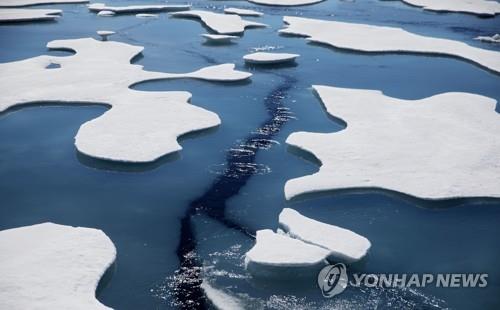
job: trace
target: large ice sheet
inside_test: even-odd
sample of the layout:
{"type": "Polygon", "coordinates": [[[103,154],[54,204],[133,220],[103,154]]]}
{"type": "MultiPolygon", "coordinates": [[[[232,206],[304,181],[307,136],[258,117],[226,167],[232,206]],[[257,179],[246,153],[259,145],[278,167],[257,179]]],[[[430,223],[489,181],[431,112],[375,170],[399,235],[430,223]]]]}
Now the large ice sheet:
{"type": "Polygon", "coordinates": [[[14,22],[47,21],[51,21],[57,19],[62,13],[62,11],[57,9],[0,9],[0,23],[4,22],[14,22]]]}
{"type": "Polygon", "coordinates": [[[421,7],[425,10],[441,12],[454,12],[474,14],[482,16],[493,16],[496,14],[500,13],[500,3],[496,1],[484,0],[401,0],[410,5],[421,7]]]}
{"type": "Polygon", "coordinates": [[[112,242],[102,231],[97,229],[66,226],[49,223],[35,225],[0,231],[0,308],[12,310],[37,309],[110,309],[98,301],[95,296],[95,291],[102,276],[114,261],[116,256],[116,250],[112,242]]]}
{"type": "Polygon", "coordinates": [[[482,96],[466,93],[445,93],[418,100],[402,100],[386,96],[379,91],[340,88],[325,86],[313,86],[324,105],[328,114],[347,123],[347,127],[339,132],[331,133],[319,133],[299,132],[291,134],[287,140],[288,144],[311,153],[322,163],[318,173],[290,180],[285,184],[285,197],[289,199],[302,194],[349,188],[384,188],[423,198],[434,199],[460,197],[500,197],[500,135],[500,116],[495,110],[496,100],[482,96]]]}
{"type": "Polygon", "coordinates": [[[94,12],[109,11],[113,12],[117,14],[122,13],[122,14],[133,13],[161,12],[182,11],[191,9],[191,5],[171,5],[167,4],[155,5],[143,5],[117,6],[107,6],[103,3],[93,3],[88,6],[89,10],[94,12]]]}
{"type": "Polygon", "coordinates": [[[493,71],[500,72],[500,53],[495,51],[477,48],[458,41],[430,37],[414,34],[399,28],[342,22],[321,20],[297,17],[285,16],[283,21],[289,25],[284,29],[280,30],[280,33],[292,35],[305,36],[309,41],[326,44],[338,48],[352,50],[363,52],[378,52],[417,53],[443,55],[456,57],[468,60],[488,69],[493,71]]]}
{"type": "Polygon", "coordinates": [[[66,4],[83,3],[87,3],[90,1],[88,0],[0,0],[0,7],[20,7],[37,5],[46,4],[66,4]]]}

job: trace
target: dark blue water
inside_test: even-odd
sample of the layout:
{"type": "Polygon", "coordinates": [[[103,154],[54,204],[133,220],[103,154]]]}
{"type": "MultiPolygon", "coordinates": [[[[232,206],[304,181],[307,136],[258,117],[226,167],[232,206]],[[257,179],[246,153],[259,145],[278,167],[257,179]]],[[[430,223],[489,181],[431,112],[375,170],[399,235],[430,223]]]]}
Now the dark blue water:
{"type": "MultiPolygon", "coordinates": [[[[140,309],[185,307],[190,293],[203,306],[197,286],[203,277],[245,301],[249,307],[288,308],[340,307],[347,308],[409,308],[448,307],[460,309],[500,307],[500,269],[497,262],[500,255],[500,203],[496,200],[466,200],[431,203],[383,191],[347,192],[290,202],[284,200],[283,187],[286,180],[317,171],[317,165],[290,152],[283,141],[294,131],[332,132],[342,129],[326,115],[310,89],[312,83],[344,87],[379,89],[389,96],[415,99],[449,91],[465,91],[500,99],[500,80],[498,76],[463,61],[449,58],[405,55],[370,55],[344,52],[308,43],[301,38],[279,36],[276,31],[282,26],[282,15],[292,15],[396,26],[418,33],[460,40],[472,45],[500,50],[499,46],[484,44],[471,39],[478,35],[492,35],[500,29],[499,18],[484,19],[462,14],[436,14],[409,7],[397,1],[329,1],[301,8],[276,8],[257,6],[242,2],[194,1],[194,7],[221,10],[224,5],[258,9],[267,15],[256,20],[269,24],[271,28],[250,30],[235,44],[228,46],[205,46],[199,35],[206,31],[197,21],[168,18],[164,13],[157,19],[136,19],[133,15],[102,18],[89,13],[84,5],[40,6],[62,8],[65,14],[58,22],[0,26],[0,62],[7,62],[47,53],[45,46],[49,40],[95,36],[95,30],[113,30],[118,32],[112,39],[146,47],[143,56],[136,61],[150,71],[186,72],[215,63],[234,62],[238,69],[255,73],[250,84],[221,84],[187,80],[151,82],[134,86],[142,90],[186,90],[193,94],[192,103],[217,113],[223,124],[216,130],[182,139],[182,153],[150,165],[137,166],[117,165],[91,159],[76,153],[73,138],[81,124],[102,114],[106,108],[99,106],[58,107],[43,106],[18,109],[0,115],[0,230],[47,221],[102,229],[114,242],[118,251],[116,268],[97,296],[103,303],[117,309],[140,309]],[[292,207],[310,217],[351,229],[368,237],[374,246],[364,263],[352,267],[358,272],[478,272],[490,274],[488,287],[484,289],[428,289],[415,291],[362,290],[351,288],[333,300],[324,300],[313,283],[298,287],[257,283],[248,278],[242,267],[242,256],[253,244],[252,233],[261,228],[276,228],[278,215],[283,207],[292,207]],[[253,49],[266,46],[301,54],[297,66],[267,69],[244,66],[241,57],[253,49]],[[276,124],[277,131],[264,134],[278,143],[259,145],[251,155],[234,149],[246,149],[274,114],[294,116],[276,124]],[[179,289],[173,275],[186,275],[195,285],[179,289]],[[192,261],[182,259],[185,253],[191,253],[192,261]],[[183,273],[182,263],[191,273],[183,273]]],[[[114,1],[107,4],[132,4],[140,1],[114,1]]]]}

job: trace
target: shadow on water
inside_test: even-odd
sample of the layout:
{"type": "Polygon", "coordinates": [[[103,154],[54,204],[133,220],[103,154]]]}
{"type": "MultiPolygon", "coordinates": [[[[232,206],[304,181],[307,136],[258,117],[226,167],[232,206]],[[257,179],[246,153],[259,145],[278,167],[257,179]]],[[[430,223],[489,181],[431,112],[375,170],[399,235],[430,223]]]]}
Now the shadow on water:
{"type": "Polygon", "coordinates": [[[98,283],[95,294],[97,296],[99,296],[103,290],[107,287],[116,271],[117,267],[116,262],[115,260],[107,269],[103,275],[102,276],[98,283]]]}

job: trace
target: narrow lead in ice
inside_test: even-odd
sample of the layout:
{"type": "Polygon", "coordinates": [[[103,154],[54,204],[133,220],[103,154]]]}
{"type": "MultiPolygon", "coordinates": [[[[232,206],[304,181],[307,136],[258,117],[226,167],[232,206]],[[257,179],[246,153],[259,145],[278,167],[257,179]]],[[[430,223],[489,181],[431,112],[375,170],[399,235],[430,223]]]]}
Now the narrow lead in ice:
{"type": "Polygon", "coordinates": [[[500,145],[500,114],[495,111],[496,100],[479,95],[464,93],[445,93],[418,100],[405,100],[389,97],[376,90],[349,89],[324,86],[313,86],[324,105],[328,114],[347,123],[347,127],[339,132],[329,133],[319,133],[299,132],[291,134],[287,139],[287,143],[314,155],[322,164],[318,173],[290,180],[285,184],[285,195],[287,199],[303,194],[339,189],[354,188],[383,188],[422,198],[435,199],[462,197],[500,197],[500,167],[499,163],[500,145]]]}
{"type": "Polygon", "coordinates": [[[278,64],[282,63],[295,61],[300,55],[296,54],[284,53],[279,53],[259,52],[255,52],[257,53],[248,54],[242,57],[247,63],[260,64],[278,64]]]}
{"type": "Polygon", "coordinates": [[[208,27],[214,31],[219,34],[240,34],[244,32],[245,28],[250,27],[266,27],[267,25],[250,21],[244,20],[240,16],[236,15],[221,14],[207,11],[193,10],[194,11],[189,11],[172,13],[171,15],[175,17],[194,17],[198,18],[208,27]]]}
{"type": "Polygon", "coordinates": [[[484,0],[401,0],[404,2],[412,6],[421,7],[425,10],[441,12],[450,12],[465,13],[474,14],[482,16],[493,16],[500,13],[500,3],[496,1],[484,0]]]}
{"type": "Polygon", "coordinates": [[[13,310],[32,309],[110,309],[98,301],[95,296],[96,290],[101,277],[114,261],[116,256],[116,250],[112,242],[102,231],[97,229],[67,226],[50,223],[37,224],[39,225],[28,226],[0,231],[0,308],[13,310]]]}
{"type": "Polygon", "coordinates": [[[279,32],[285,34],[303,36],[307,37],[309,41],[326,44],[338,48],[352,50],[363,52],[398,52],[436,54],[457,57],[468,60],[490,70],[500,73],[500,52],[473,47],[462,42],[446,39],[435,38],[414,34],[398,28],[332,21],[319,20],[306,18],[285,16],[284,21],[288,26],[279,32]]]}
{"type": "Polygon", "coordinates": [[[62,10],[50,9],[0,9],[0,23],[3,22],[5,23],[10,22],[24,22],[47,21],[51,21],[57,19],[62,14],[62,10]]]}
{"type": "Polygon", "coordinates": [[[326,249],[330,252],[329,256],[329,260],[334,261],[340,261],[350,263],[360,260],[366,255],[371,246],[370,241],[364,237],[349,230],[337,226],[331,225],[314,220],[304,216],[292,209],[286,208],[279,214],[279,222],[280,226],[286,233],[292,237],[303,241],[309,244],[315,245],[326,249]]]}

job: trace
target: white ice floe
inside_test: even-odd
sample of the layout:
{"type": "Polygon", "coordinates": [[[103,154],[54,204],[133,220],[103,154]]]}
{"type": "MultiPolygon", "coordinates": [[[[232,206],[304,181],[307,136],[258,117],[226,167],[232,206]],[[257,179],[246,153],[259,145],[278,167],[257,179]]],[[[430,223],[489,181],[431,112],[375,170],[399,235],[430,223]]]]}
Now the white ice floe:
{"type": "Polygon", "coordinates": [[[336,226],[323,223],[309,218],[292,209],[286,208],[279,214],[279,223],[281,228],[290,236],[310,244],[318,246],[328,250],[330,252],[329,256],[329,260],[334,261],[342,261],[348,263],[354,262],[363,258],[367,253],[371,246],[370,241],[364,237],[349,230],[336,226]]]}
{"type": "Polygon", "coordinates": [[[458,41],[423,36],[411,33],[399,28],[388,27],[332,21],[328,21],[286,16],[283,21],[288,24],[287,28],[280,30],[280,33],[292,35],[307,36],[309,41],[326,44],[338,48],[366,52],[383,52],[416,53],[435,54],[444,55],[462,58],[468,60],[493,71],[500,72],[500,52],[477,48],[458,41]]]}
{"type": "Polygon", "coordinates": [[[83,3],[87,3],[90,1],[88,0],[0,0],[0,7],[20,7],[37,5],[46,4],[68,4],[83,3]]]}
{"type": "Polygon", "coordinates": [[[251,16],[258,17],[263,15],[263,13],[252,10],[247,9],[231,8],[226,8],[225,10],[224,8],[224,13],[229,14],[234,14],[242,16],[251,16]]]}
{"type": "Polygon", "coordinates": [[[116,256],[116,250],[112,242],[102,231],[97,229],[66,226],[49,223],[34,225],[0,231],[0,308],[12,310],[31,309],[110,309],[98,301],[95,296],[95,291],[102,276],[115,260],[116,256]]]}
{"type": "Polygon", "coordinates": [[[300,240],[294,239],[286,235],[279,234],[267,229],[257,231],[256,236],[256,242],[253,248],[248,251],[245,256],[245,268],[253,275],[259,277],[290,276],[306,274],[315,269],[319,269],[326,264],[326,259],[330,253],[328,250],[314,245],[308,244],[300,240]]]}
{"type": "Polygon", "coordinates": [[[466,13],[479,15],[484,16],[493,16],[496,14],[500,13],[500,3],[496,1],[482,0],[401,0],[404,2],[412,6],[421,7],[425,10],[441,12],[449,12],[466,13]]]}
{"type": "Polygon", "coordinates": [[[158,12],[165,12],[180,11],[189,10],[191,7],[191,5],[142,5],[120,6],[122,7],[107,6],[103,3],[93,3],[88,6],[89,10],[94,12],[107,11],[111,11],[117,14],[137,13],[158,12]]]}
{"type": "Polygon", "coordinates": [[[130,64],[130,60],[142,51],[143,47],[112,41],[100,41],[90,38],[70,40],[58,40],[49,42],[47,46],[52,49],[68,49],[76,51],[75,55],[63,57],[46,55],[13,62],[0,64],[0,112],[17,105],[40,102],[79,103],[98,103],[107,105],[112,107],[101,116],[82,125],[75,138],[75,145],[80,152],[93,157],[110,160],[132,162],[148,162],[181,149],[177,141],[178,137],[187,133],[213,127],[220,124],[220,119],[216,114],[188,103],[191,94],[183,91],[151,92],[131,90],[130,86],[143,81],[163,79],[190,78],[214,81],[237,81],[249,78],[252,74],[234,70],[234,64],[225,64],[208,67],[189,73],[167,73],[146,71],[139,65],[130,64]],[[61,65],[56,69],[45,69],[51,63],[61,65]]]}
{"type": "Polygon", "coordinates": [[[282,63],[295,61],[300,55],[296,54],[284,53],[279,53],[259,52],[245,55],[244,54],[243,58],[247,63],[260,64],[278,64],[282,63]]]}
{"type": "Polygon", "coordinates": [[[16,22],[39,21],[49,21],[54,20],[62,14],[62,10],[52,9],[0,9],[0,22],[16,22]]]}
{"type": "Polygon", "coordinates": [[[112,11],[106,10],[102,10],[104,11],[100,11],[96,14],[99,16],[103,16],[108,17],[116,15],[116,13],[112,11]]]}
{"type": "Polygon", "coordinates": [[[108,38],[110,36],[116,33],[114,31],[100,30],[98,31],[97,32],[97,33],[101,38],[103,41],[106,41],[108,38]]]}
{"type": "Polygon", "coordinates": [[[222,43],[226,44],[232,42],[232,40],[240,38],[238,36],[226,35],[206,34],[202,34],[203,37],[206,38],[207,42],[214,43],[222,43]]]}
{"type": "Polygon", "coordinates": [[[299,6],[310,5],[314,4],[319,3],[326,0],[248,0],[249,2],[258,4],[262,5],[277,6],[299,6]]]}
{"type": "Polygon", "coordinates": [[[198,18],[209,28],[219,34],[239,34],[244,32],[245,28],[250,27],[266,27],[267,25],[250,21],[244,20],[240,16],[236,15],[221,14],[207,11],[193,10],[194,11],[189,11],[172,13],[171,15],[175,17],[194,17],[198,18]]]}
{"type": "Polygon", "coordinates": [[[138,18],[157,18],[158,16],[157,14],[141,13],[134,15],[138,18]]]}
{"type": "Polygon", "coordinates": [[[473,39],[477,40],[490,43],[500,43],[500,34],[496,34],[492,36],[479,36],[473,39]]]}
{"type": "Polygon", "coordinates": [[[322,164],[318,172],[311,175],[290,180],[285,184],[285,195],[287,199],[303,194],[337,189],[356,188],[384,188],[427,199],[462,197],[500,197],[500,114],[495,111],[496,101],[488,97],[465,93],[445,93],[418,100],[405,100],[389,97],[376,90],[347,89],[325,86],[313,86],[329,114],[346,122],[348,127],[337,133],[316,133],[300,132],[291,134],[286,142],[314,155],[322,164]]]}
{"type": "Polygon", "coordinates": [[[244,305],[242,304],[240,300],[233,296],[219,289],[215,288],[206,281],[208,280],[204,280],[200,286],[204,293],[207,298],[216,309],[221,310],[241,310],[245,309],[244,305]]]}

